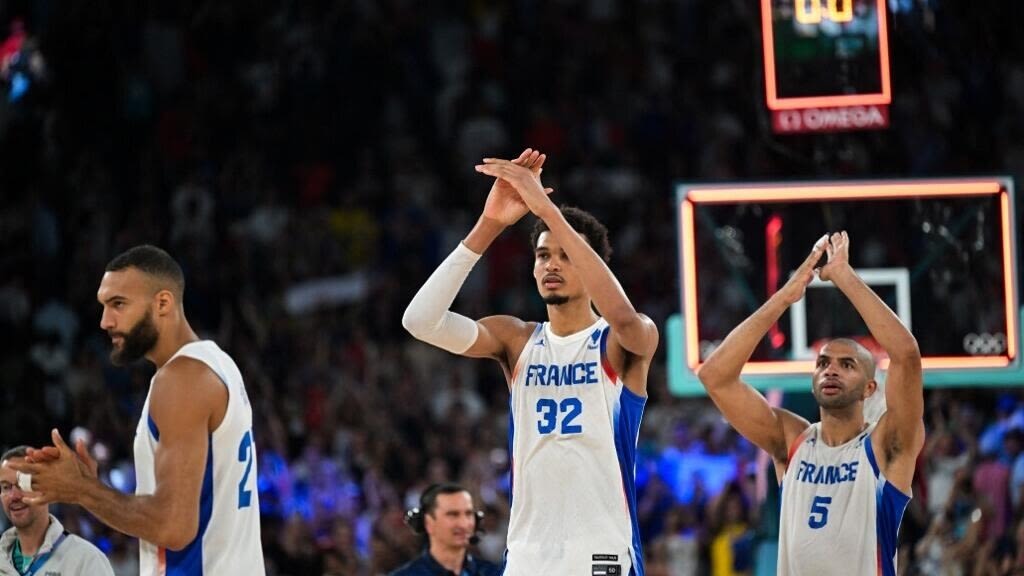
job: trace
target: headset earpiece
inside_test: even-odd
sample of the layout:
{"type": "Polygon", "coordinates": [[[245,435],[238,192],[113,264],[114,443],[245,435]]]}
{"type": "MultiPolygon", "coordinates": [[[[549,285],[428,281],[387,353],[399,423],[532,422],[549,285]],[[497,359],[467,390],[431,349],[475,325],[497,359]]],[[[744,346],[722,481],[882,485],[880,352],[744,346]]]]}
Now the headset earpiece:
{"type": "Polygon", "coordinates": [[[474,529],[473,533],[469,539],[470,545],[476,545],[480,542],[481,536],[485,531],[483,526],[484,512],[481,510],[474,510],[474,529]]]}
{"type": "Polygon", "coordinates": [[[405,515],[404,523],[417,535],[425,535],[425,523],[422,511],[419,507],[415,507],[408,510],[405,515]]]}

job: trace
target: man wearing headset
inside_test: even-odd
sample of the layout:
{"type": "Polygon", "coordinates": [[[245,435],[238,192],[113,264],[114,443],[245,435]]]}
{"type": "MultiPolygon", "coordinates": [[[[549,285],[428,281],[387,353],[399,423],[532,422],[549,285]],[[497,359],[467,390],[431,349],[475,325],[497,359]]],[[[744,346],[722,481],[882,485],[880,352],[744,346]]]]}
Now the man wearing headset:
{"type": "Polygon", "coordinates": [[[476,542],[479,516],[473,505],[472,497],[466,489],[453,482],[429,486],[420,497],[420,506],[407,512],[406,522],[415,533],[424,535],[426,539],[426,548],[421,556],[392,572],[390,576],[498,576],[501,571],[499,566],[481,559],[474,558],[468,551],[469,547],[476,542]]]}

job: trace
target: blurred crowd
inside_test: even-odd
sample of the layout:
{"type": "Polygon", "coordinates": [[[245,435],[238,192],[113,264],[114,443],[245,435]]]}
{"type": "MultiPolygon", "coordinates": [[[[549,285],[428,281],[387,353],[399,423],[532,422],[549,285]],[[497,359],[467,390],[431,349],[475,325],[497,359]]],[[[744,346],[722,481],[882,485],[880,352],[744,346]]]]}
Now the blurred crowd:
{"type": "MultiPolygon", "coordinates": [[[[544,177],[561,201],[588,209],[609,225],[615,250],[611,265],[635,305],[661,325],[678,307],[674,181],[1008,173],[1024,183],[1024,39],[994,3],[891,1],[894,95],[891,129],[881,132],[779,137],[772,136],[762,98],[758,4],[739,0],[516,0],[481,2],[383,0],[196,0],[174,3],[0,0],[0,330],[9,335],[0,354],[0,445],[46,443],[52,427],[88,435],[111,485],[132,489],[131,444],[151,370],[112,368],[94,294],[105,262],[125,248],[148,241],[165,247],[183,264],[187,281],[185,306],[193,327],[232,354],[244,375],[255,413],[264,544],[270,574],[378,575],[415,556],[421,543],[402,524],[404,513],[429,483],[454,479],[470,487],[487,516],[479,554],[499,559],[508,515],[507,390],[498,366],[454,358],[411,340],[401,329],[400,315],[415,289],[473,224],[490,184],[471,169],[482,156],[512,156],[528,145],[549,154],[544,177]]],[[[758,488],[759,454],[724,425],[709,402],[669,396],[663,350],[651,372],[649,402],[640,439],[639,506],[650,575],[753,574],[763,569],[776,531],[771,489],[758,488]]],[[[929,393],[929,438],[900,548],[907,574],[1009,574],[1024,567],[1022,423],[1019,395],[929,393]]],[[[464,287],[455,308],[471,317],[500,312],[538,319],[545,314],[529,273],[532,255],[523,228],[497,240],[464,287]]],[[[63,508],[62,521],[112,554],[119,574],[134,574],[134,545],[75,509],[63,508]]]]}

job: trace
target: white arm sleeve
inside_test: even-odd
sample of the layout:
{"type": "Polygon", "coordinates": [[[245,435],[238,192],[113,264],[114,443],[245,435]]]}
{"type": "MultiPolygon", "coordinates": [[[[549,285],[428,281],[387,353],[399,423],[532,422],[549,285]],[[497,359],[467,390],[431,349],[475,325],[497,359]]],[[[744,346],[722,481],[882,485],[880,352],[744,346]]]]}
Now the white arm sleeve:
{"type": "Polygon", "coordinates": [[[475,321],[465,316],[454,313],[449,310],[460,289],[480,256],[460,242],[456,248],[439,266],[419,290],[406,309],[402,319],[403,327],[416,338],[455,354],[462,354],[475,343],[479,330],[475,321]]]}

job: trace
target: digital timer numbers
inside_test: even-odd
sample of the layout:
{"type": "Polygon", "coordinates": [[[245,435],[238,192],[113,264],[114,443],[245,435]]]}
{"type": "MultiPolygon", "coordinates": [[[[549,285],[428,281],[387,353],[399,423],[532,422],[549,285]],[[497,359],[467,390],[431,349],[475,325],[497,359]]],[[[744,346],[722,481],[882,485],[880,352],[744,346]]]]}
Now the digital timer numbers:
{"type": "Polygon", "coordinates": [[[850,22],[853,18],[853,0],[794,0],[795,16],[797,21],[802,24],[818,24],[825,18],[837,23],[850,22]]]}

